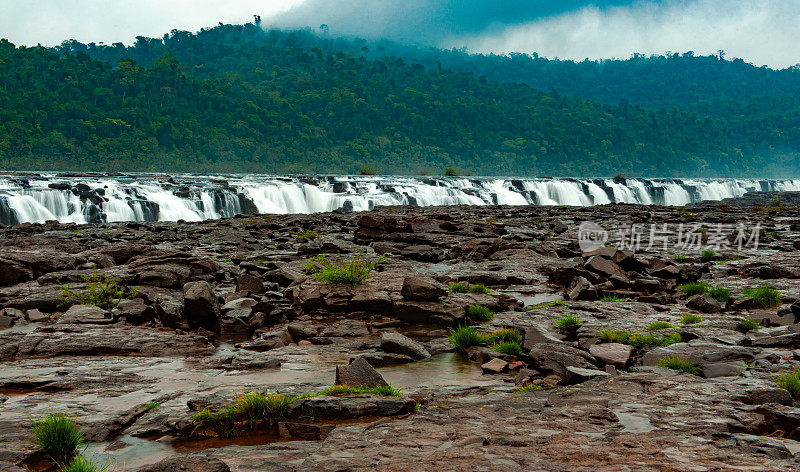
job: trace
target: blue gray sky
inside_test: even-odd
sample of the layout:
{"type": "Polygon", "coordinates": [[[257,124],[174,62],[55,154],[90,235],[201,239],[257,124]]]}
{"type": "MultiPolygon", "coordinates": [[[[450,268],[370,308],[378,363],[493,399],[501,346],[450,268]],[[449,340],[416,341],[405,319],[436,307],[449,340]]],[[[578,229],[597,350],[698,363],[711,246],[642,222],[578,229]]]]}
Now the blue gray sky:
{"type": "Polygon", "coordinates": [[[800,0],[603,0],[593,1],[569,0],[204,0],[0,0],[0,35],[17,44],[34,45],[39,43],[53,45],[72,38],[85,42],[131,43],[137,35],[158,37],[173,29],[196,30],[219,23],[240,23],[251,21],[253,13],[261,14],[264,25],[285,28],[328,25],[330,34],[356,35],[371,38],[386,38],[408,43],[446,47],[464,47],[473,52],[536,52],[544,56],[568,59],[627,58],[633,53],[657,53],[694,51],[702,55],[724,49],[729,57],[740,57],[754,64],[782,68],[800,63],[800,0]]]}

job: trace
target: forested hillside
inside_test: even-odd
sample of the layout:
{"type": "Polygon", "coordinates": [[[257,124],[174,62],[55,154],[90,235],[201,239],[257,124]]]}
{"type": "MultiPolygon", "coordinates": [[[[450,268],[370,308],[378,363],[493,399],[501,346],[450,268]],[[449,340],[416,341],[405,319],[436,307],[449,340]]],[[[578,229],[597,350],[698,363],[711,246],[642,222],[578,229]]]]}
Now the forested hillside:
{"type": "Polygon", "coordinates": [[[133,47],[85,45],[68,41],[58,48],[17,48],[5,41],[0,42],[0,168],[146,171],[355,172],[364,165],[386,173],[440,173],[447,165],[475,174],[558,175],[602,175],[777,176],[800,172],[800,111],[797,72],[755,68],[746,64],[705,57],[642,58],[637,60],[575,63],[523,56],[472,56],[456,51],[434,51],[356,40],[329,39],[309,32],[264,31],[254,25],[227,25],[195,33],[175,32],[160,39],[139,38],[133,47]]]}

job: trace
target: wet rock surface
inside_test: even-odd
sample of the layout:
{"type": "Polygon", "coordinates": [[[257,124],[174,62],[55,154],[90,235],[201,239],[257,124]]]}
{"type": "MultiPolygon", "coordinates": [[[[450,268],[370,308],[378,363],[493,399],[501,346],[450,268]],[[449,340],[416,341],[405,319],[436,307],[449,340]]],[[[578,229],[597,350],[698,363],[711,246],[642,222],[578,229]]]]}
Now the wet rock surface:
{"type": "Polygon", "coordinates": [[[641,471],[791,471],[800,468],[800,404],[775,382],[781,374],[800,369],[798,205],[787,193],[781,205],[752,196],[731,202],[678,208],[652,206],[379,208],[366,214],[337,212],[309,215],[252,215],[198,223],[24,224],[0,230],[0,470],[46,470],[30,440],[29,420],[56,411],[75,417],[91,443],[85,454],[98,460],[111,459],[117,471],[373,471],[466,470],[641,471]],[[578,227],[586,220],[608,225],[703,223],[709,231],[717,224],[760,224],[762,238],[758,249],[729,246],[704,259],[698,249],[676,249],[677,236],[651,244],[647,230],[637,251],[603,247],[584,252],[578,245],[578,227]],[[335,383],[357,386],[390,384],[403,390],[400,397],[364,393],[311,396],[295,400],[273,430],[240,428],[232,438],[206,427],[193,416],[202,411],[221,411],[245,391],[295,395],[314,393],[335,383]],[[345,254],[384,259],[361,285],[332,284],[305,274],[304,264],[309,256],[345,254]],[[472,326],[485,334],[513,328],[522,338],[519,352],[485,342],[462,353],[446,338],[449,328],[472,326]],[[112,280],[124,298],[103,307],[64,298],[64,289],[85,293],[91,283],[112,280]],[[707,293],[686,295],[678,287],[696,281],[731,290],[731,300],[721,301],[707,293]],[[783,299],[765,308],[743,291],[765,285],[778,290],[783,299]],[[696,375],[665,367],[664,358],[679,358],[696,368],[696,375]],[[554,326],[564,314],[576,317],[579,324],[554,326]],[[758,322],[759,330],[742,330],[742,318],[758,322]],[[474,305],[488,307],[491,320],[475,314],[474,305]],[[315,228],[319,237],[298,237],[300,229],[315,228]],[[455,282],[466,284],[467,293],[455,293],[448,287],[455,282]],[[683,325],[685,313],[700,316],[683,325]],[[489,291],[468,290],[483,283],[489,291]]]}

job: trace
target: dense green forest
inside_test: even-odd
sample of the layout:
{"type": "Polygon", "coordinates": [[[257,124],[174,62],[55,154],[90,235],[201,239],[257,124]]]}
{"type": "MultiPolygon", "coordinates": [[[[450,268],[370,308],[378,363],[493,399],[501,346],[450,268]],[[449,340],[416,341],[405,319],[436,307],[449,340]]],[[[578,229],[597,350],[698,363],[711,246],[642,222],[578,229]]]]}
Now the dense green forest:
{"type": "Polygon", "coordinates": [[[782,176],[800,173],[800,73],[794,70],[776,71],[713,57],[682,55],[596,62],[553,61],[531,56],[478,56],[455,51],[410,48],[385,42],[330,38],[307,31],[266,31],[252,25],[222,25],[195,34],[177,31],[160,39],[138,37],[134,46],[81,44],[71,40],[53,49],[18,47],[0,40],[0,167],[4,169],[209,172],[357,172],[362,164],[387,174],[439,173],[448,165],[474,174],[563,175],[736,176],[782,176]]]}

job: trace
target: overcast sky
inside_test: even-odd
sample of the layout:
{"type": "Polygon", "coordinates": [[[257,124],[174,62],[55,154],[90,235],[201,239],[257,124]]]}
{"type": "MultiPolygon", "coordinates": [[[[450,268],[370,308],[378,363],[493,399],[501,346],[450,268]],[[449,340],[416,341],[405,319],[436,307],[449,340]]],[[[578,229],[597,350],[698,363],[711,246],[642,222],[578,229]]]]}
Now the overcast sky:
{"type": "Polygon", "coordinates": [[[261,14],[265,26],[296,27],[328,25],[330,33],[392,39],[404,42],[445,47],[465,47],[474,52],[537,52],[543,56],[575,59],[616,57],[627,58],[634,52],[653,53],[694,51],[703,55],[725,49],[729,57],[740,57],[755,64],[783,68],[800,62],[800,0],[616,0],[588,1],[572,0],[153,0],[0,0],[0,34],[16,44],[35,45],[39,43],[52,46],[71,38],[86,42],[132,42],[137,35],[158,37],[173,29],[196,30],[219,23],[243,23],[251,20],[254,13],[261,14]]]}

